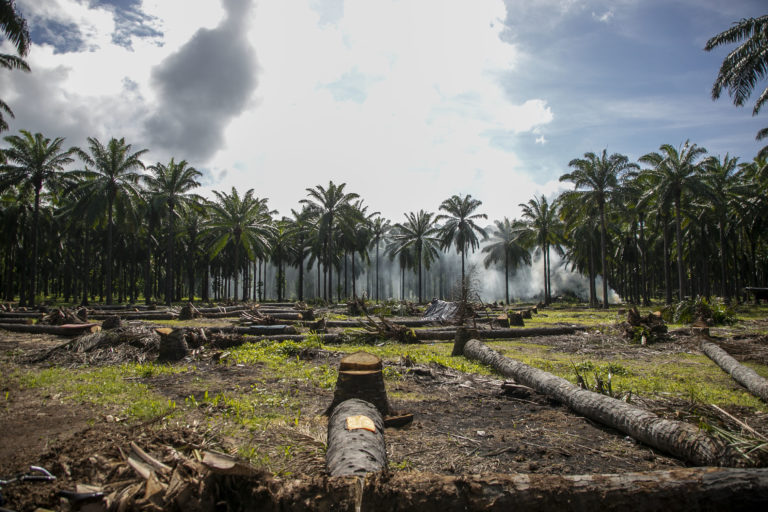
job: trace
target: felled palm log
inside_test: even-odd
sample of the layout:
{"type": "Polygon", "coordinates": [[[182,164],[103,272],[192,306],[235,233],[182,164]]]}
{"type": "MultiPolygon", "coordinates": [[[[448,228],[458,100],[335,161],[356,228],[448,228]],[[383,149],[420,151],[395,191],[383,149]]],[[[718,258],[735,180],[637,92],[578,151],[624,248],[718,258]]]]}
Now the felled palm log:
{"type": "MultiPolygon", "coordinates": [[[[245,336],[233,333],[221,333],[219,334],[213,334],[209,336],[210,344],[215,347],[223,349],[241,345],[245,343],[249,343],[261,341],[272,341],[276,342],[287,341],[296,341],[300,342],[307,341],[311,335],[306,334],[282,335],[245,336]]],[[[321,334],[322,342],[331,344],[334,343],[341,343],[345,341],[345,336],[338,334],[321,334]]]]}
{"type": "Polygon", "coordinates": [[[43,313],[36,311],[11,311],[9,312],[0,312],[0,318],[38,318],[42,317],[43,313]]]}
{"type": "Polygon", "coordinates": [[[720,465],[727,466],[744,464],[744,459],[737,456],[733,449],[688,423],[660,418],[655,414],[602,394],[580,389],[564,379],[503,356],[478,340],[467,341],[464,350],[464,355],[488,365],[503,375],[555,399],[588,418],[618,430],[650,446],[697,465],[720,465]]]}
{"type": "Polygon", "coordinates": [[[86,323],[88,316],[87,308],[80,308],[76,311],[66,308],[57,308],[45,314],[42,317],[37,324],[50,325],[81,324],[86,323]]]}
{"type": "Polygon", "coordinates": [[[328,446],[326,454],[326,465],[328,472],[331,476],[364,476],[368,473],[380,471],[387,467],[386,446],[384,436],[384,423],[380,411],[371,403],[358,399],[349,399],[335,407],[328,421],[328,446]]]}
{"type": "Polygon", "coordinates": [[[206,334],[221,333],[232,333],[244,335],[279,335],[286,334],[290,335],[297,334],[297,329],[293,326],[282,324],[277,325],[265,325],[243,326],[232,326],[210,327],[205,328],[206,334]]]}
{"type": "Polygon", "coordinates": [[[116,314],[122,319],[127,320],[173,320],[178,318],[178,313],[172,310],[163,310],[159,311],[141,311],[137,312],[133,311],[127,311],[91,313],[89,318],[103,320],[116,314]]]}
{"type": "Polygon", "coordinates": [[[268,314],[263,314],[258,310],[253,310],[248,312],[243,312],[240,314],[239,321],[242,323],[247,323],[253,325],[273,325],[277,322],[274,317],[268,314]]]}
{"type": "Polygon", "coordinates": [[[383,368],[382,361],[379,357],[369,353],[360,351],[346,356],[340,361],[338,375],[333,400],[325,414],[330,414],[338,404],[353,398],[358,398],[371,403],[378,409],[382,416],[389,414],[390,408],[384,383],[382,370],[383,368]]]}
{"type": "Polygon", "coordinates": [[[602,510],[626,511],[687,510],[762,510],[768,500],[768,469],[740,469],[707,467],[615,474],[560,475],[532,474],[486,474],[451,476],[422,473],[415,479],[412,473],[376,474],[367,478],[363,490],[365,509],[373,511],[400,510],[418,510],[428,503],[429,509],[445,512],[472,510],[513,510],[517,512],[549,510],[593,511],[602,510]]]}
{"type": "Polygon", "coordinates": [[[94,332],[98,331],[102,328],[96,323],[87,323],[83,324],[47,325],[34,324],[36,325],[22,324],[0,324],[0,329],[4,329],[8,331],[38,334],[51,334],[63,336],[77,336],[87,332],[94,332]]]}
{"type": "Polygon", "coordinates": [[[733,377],[732,378],[749,390],[754,395],[759,397],[764,401],[768,402],[768,380],[762,377],[752,369],[741,364],[726,352],[715,344],[703,337],[701,338],[701,350],[724,371],[733,377]]]}

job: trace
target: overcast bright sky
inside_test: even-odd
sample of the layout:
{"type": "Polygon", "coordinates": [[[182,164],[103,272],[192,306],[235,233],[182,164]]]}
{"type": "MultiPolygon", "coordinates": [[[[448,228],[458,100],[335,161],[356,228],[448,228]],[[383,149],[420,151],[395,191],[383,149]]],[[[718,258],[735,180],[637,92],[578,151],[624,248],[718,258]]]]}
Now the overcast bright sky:
{"type": "Polygon", "coordinates": [[[400,222],[404,212],[422,209],[435,212],[442,200],[454,194],[469,194],[483,201],[482,211],[492,219],[519,216],[518,204],[538,194],[554,195],[569,161],[589,151],[621,152],[635,159],[667,142],[677,146],[689,139],[719,156],[728,152],[750,161],[760,147],[753,136],[768,123],[768,117],[751,118],[751,106],[736,109],[727,97],[713,103],[709,91],[726,50],[706,54],[702,49],[707,39],[742,18],[766,14],[764,1],[668,0],[398,0],[16,0],[28,21],[34,45],[27,59],[33,72],[0,72],[0,96],[15,110],[11,133],[23,128],[85,147],[88,135],[105,142],[111,137],[125,137],[136,149],[149,148],[146,163],[183,159],[204,173],[204,191],[252,188],[282,214],[289,214],[310,187],[333,180],[360,194],[371,209],[400,222]]]}

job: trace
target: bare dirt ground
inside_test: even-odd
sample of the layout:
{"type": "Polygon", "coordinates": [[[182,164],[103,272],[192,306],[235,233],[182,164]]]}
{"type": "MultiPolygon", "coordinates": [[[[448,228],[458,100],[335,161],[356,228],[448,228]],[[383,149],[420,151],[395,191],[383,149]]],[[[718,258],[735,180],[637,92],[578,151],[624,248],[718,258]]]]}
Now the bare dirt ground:
{"type": "MultiPolygon", "coordinates": [[[[193,459],[206,449],[235,454],[245,441],[280,460],[278,471],[284,477],[324,475],[323,412],[332,399],[332,391],[286,380],[270,373],[264,365],[219,365],[211,353],[201,353],[182,362],[194,369],[183,373],[140,378],[155,392],[180,404],[191,396],[201,400],[203,391],[214,394],[257,385],[277,394],[288,393],[301,404],[302,421],[294,425],[284,422],[245,433],[209,422],[213,409],[200,408],[175,417],[161,417],[143,423],[120,418],[119,407],[103,406],[19,386],[19,371],[39,371],[51,363],[28,363],[29,356],[62,344],[62,337],[0,332],[0,480],[28,471],[31,465],[43,466],[57,477],[54,482],[14,482],[1,488],[6,507],[16,510],[66,510],[69,506],[56,492],[78,489],[78,485],[89,484],[107,493],[141,479],[124,463],[131,441],[162,461],[171,461],[180,454],[193,459]]],[[[610,473],[666,469],[684,466],[682,462],[651,449],[618,432],[599,425],[538,394],[509,395],[502,388],[502,380],[488,376],[462,373],[436,364],[412,366],[407,360],[392,364],[404,377],[388,384],[392,404],[397,411],[416,415],[412,424],[404,428],[389,428],[385,433],[391,472],[419,471],[450,475],[493,473],[569,474],[610,473]]],[[[751,332],[768,326],[764,320],[721,333],[721,345],[739,359],[768,364],[768,338],[751,332]]],[[[583,334],[536,339],[566,353],[618,353],[620,345],[589,343],[583,334]]],[[[644,400],[638,403],[668,416],[685,419],[693,405],[673,398],[664,401],[644,400]]],[[[308,364],[336,365],[343,354],[314,348],[299,356],[308,364]]],[[[688,352],[697,350],[690,336],[675,336],[670,343],[656,345],[652,350],[688,352]]],[[[732,409],[757,431],[768,436],[768,415],[732,409]]]]}

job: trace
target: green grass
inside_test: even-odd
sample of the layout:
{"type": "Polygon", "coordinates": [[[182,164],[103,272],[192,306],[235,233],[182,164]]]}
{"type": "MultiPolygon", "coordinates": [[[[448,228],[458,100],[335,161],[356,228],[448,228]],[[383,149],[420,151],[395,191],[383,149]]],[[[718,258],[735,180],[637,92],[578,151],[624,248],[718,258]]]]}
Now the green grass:
{"type": "MultiPolygon", "coordinates": [[[[638,358],[582,356],[555,351],[547,345],[512,341],[489,342],[491,347],[508,357],[559,376],[576,384],[576,373],[574,366],[594,384],[594,372],[605,378],[609,369],[612,370],[612,386],[615,393],[628,392],[646,397],[669,396],[705,403],[713,403],[719,406],[734,405],[751,407],[768,412],[768,406],[736,384],[731,378],[704,355],[688,354],[660,354],[638,353],[638,358]]],[[[768,368],[755,364],[748,364],[763,376],[768,376],[768,368]]]]}
{"type": "Polygon", "coordinates": [[[110,408],[114,414],[144,421],[169,414],[177,407],[175,403],[153,392],[149,386],[134,379],[187,372],[186,368],[147,363],[145,364],[126,364],[119,366],[80,370],[52,368],[36,372],[29,371],[17,373],[11,377],[24,389],[39,389],[45,396],[60,395],[61,399],[93,404],[99,406],[110,408]]]}

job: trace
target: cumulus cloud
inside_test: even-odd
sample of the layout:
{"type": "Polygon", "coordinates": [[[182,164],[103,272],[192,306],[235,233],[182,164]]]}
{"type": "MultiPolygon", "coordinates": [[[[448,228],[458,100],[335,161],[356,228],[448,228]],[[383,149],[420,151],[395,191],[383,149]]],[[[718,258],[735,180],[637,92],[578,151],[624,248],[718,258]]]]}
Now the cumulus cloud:
{"type": "Polygon", "coordinates": [[[203,28],[197,31],[193,37],[176,52],[169,56],[152,70],[151,81],[157,95],[158,103],[155,113],[147,120],[146,125],[149,140],[164,147],[166,151],[175,152],[179,157],[194,161],[205,161],[223,146],[223,129],[231,119],[241,113],[248,103],[257,84],[257,64],[254,50],[246,38],[247,21],[251,8],[252,0],[225,0],[226,18],[220,25],[212,29],[203,28]]]}

